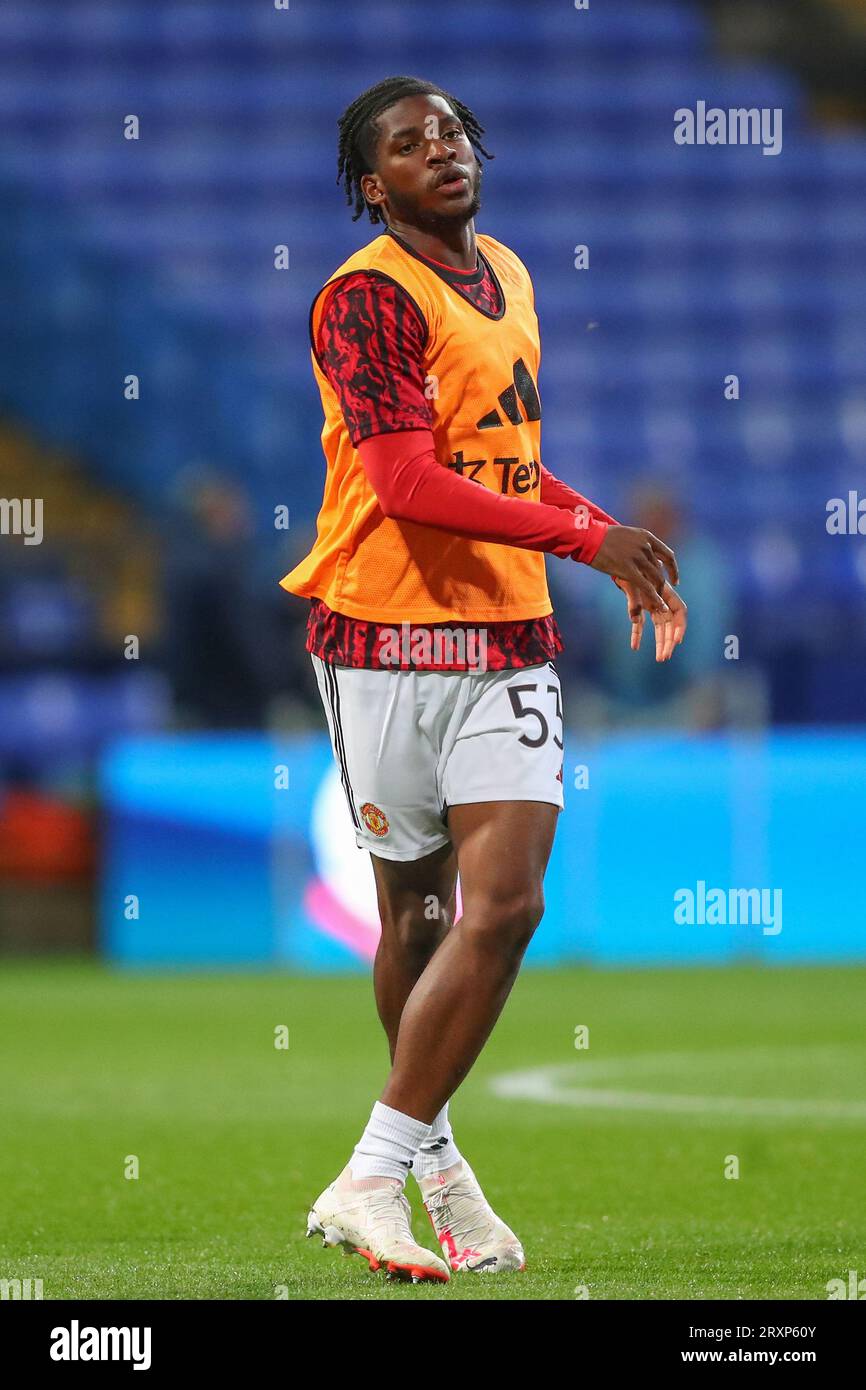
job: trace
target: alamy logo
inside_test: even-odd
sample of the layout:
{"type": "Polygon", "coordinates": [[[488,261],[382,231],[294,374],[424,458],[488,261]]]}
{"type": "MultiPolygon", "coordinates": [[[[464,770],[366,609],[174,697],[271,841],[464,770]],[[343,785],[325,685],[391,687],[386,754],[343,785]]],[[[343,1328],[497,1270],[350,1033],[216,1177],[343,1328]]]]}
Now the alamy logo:
{"type": "Polygon", "coordinates": [[[377,637],[377,652],[380,665],[384,667],[392,666],[406,669],[416,665],[424,669],[432,665],[444,669],[471,670],[481,672],[487,670],[487,632],[485,628],[466,627],[453,629],[448,627],[425,627],[404,621],[399,628],[384,626],[379,629],[377,637]]]}
{"type": "MultiPolygon", "coordinates": [[[[519,358],[513,365],[513,383],[504,390],[497,398],[508,421],[514,424],[522,424],[523,420],[518,401],[523,404],[526,421],[535,421],[541,418],[540,400],[534,380],[523,359],[519,358]]],[[[502,427],[504,423],[498,411],[494,408],[475,422],[478,430],[502,427]]]]}
{"type": "Polygon", "coordinates": [[[51,1330],[50,1358],[56,1361],[132,1361],[134,1370],[149,1370],[151,1363],[151,1327],[81,1327],[77,1319],[73,1319],[69,1327],[58,1326],[51,1330]]]}
{"type": "Polygon", "coordinates": [[[43,1300],[43,1279],[14,1279],[2,1278],[0,1282],[0,1301],[10,1300],[15,1301],[43,1300]]]}
{"type": "Polygon", "coordinates": [[[778,935],[782,929],[782,889],[707,888],[706,881],[698,880],[695,890],[681,887],[674,892],[674,922],[680,925],[761,925],[763,935],[778,935]]]}
{"type": "Polygon", "coordinates": [[[866,497],[860,497],[856,490],[848,490],[847,500],[842,498],[831,498],[826,505],[827,516],[826,523],[826,532],[831,535],[866,535],[866,497]]]}
{"type": "Polygon", "coordinates": [[[680,145],[761,145],[763,155],[777,156],[782,150],[782,124],[783,112],[781,108],[707,108],[706,101],[698,100],[695,110],[681,107],[674,112],[674,141],[680,145]]]}
{"type": "Polygon", "coordinates": [[[43,539],[43,499],[22,498],[0,498],[0,534],[23,536],[25,545],[40,545],[43,539]]]}
{"type": "Polygon", "coordinates": [[[866,1300],[866,1278],[858,1278],[858,1271],[849,1269],[847,1285],[842,1278],[836,1278],[829,1280],[825,1286],[829,1300],[856,1300],[861,1301],[866,1300]]]}

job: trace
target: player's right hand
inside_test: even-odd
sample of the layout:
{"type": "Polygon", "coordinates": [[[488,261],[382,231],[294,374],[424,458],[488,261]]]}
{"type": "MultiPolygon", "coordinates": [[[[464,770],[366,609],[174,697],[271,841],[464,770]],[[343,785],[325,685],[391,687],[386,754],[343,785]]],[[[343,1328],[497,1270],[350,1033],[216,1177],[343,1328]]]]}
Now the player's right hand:
{"type": "Polygon", "coordinates": [[[651,612],[667,612],[667,605],[662,596],[667,580],[665,568],[672,584],[678,584],[679,578],[675,556],[671,549],[646,529],[619,525],[610,525],[595,558],[590,562],[592,567],[632,586],[644,607],[651,612]]]}

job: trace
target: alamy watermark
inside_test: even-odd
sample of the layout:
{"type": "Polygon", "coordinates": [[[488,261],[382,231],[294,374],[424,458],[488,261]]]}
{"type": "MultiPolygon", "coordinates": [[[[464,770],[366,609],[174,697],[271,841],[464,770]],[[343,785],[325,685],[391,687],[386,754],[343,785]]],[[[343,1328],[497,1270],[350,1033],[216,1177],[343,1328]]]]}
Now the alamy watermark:
{"type": "Polygon", "coordinates": [[[68,1327],[60,1325],[52,1329],[49,1356],[54,1361],[120,1361],[131,1362],[133,1371],[150,1369],[151,1363],[151,1343],[152,1331],[150,1327],[110,1326],[83,1326],[74,1318],[68,1327]]]}
{"type": "Polygon", "coordinates": [[[694,888],[678,888],[674,893],[674,922],[679,925],[761,925],[763,935],[778,935],[782,929],[782,890],[765,888],[708,888],[705,881],[699,880],[694,888]]]}
{"type": "Polygon", "coordinates": [[[849,1270],[847,1282],[841,1278],[834,1278],[828,1281],[825,1286],[829,1300],[851,1300],[862,1301],[866,1300],[866,1278],[860,1278],[857,1270],[849,1270]]]}
{"type": "Polygon", "coordinates": [[[839,497],[829,499],[826,504],[826,520],[825,525],[827,533],[831,535],[866,535],[866,496],[862,496],[854,489],[849,489],[846,499],[839,497]]]}
{"type": "Polygon", "coordinates": [[[397,627],[381,626],[377,636],[376,655],[381,666],[405,669],[415,666],[426,669],[431,667],[482,672],[487,670],[487,632],[485,628],[465,627],[452,628],[441,626],[427,627],[404,621],[397,627]]]}
{"type": "Polygon", "coordinates": [[[0,1282],[0,1301],[37,1301],[43,1299],[43,1282],[41,1278],[36,1279],[2,1278],[0,1282]]]}
{"type": "Polygon", "coordinates": [[[43,498],[0,498],[0,535],[10,535],[23,536],[25,545],[40,545],[43,539],[43,498]]]}
{"type": "Polygon", "coordinates": [[[699,100],[694,108],[678,108],[674,114],[674,141],[679,145],[761,145],[763,155],[776,156],[782,151],[783,108],[728,108],[708,107],[704,100],[699,100]]]}

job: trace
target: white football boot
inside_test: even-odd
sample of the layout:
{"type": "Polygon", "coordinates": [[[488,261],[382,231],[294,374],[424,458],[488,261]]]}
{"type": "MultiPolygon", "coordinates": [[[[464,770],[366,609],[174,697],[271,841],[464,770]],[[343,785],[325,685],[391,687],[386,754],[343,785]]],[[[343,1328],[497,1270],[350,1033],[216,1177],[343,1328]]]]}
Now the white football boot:
{"type": "Polygon", "coordinates": [[[411,1279],[413,1283],[429,1280],[447,1282],[450,1276],[446,1265],[441,1258],[415,1241],[410,1228],[411,1209],[399,1182],[388,1180],[384,1186],[380,1180],[367,1180],[371,1185],[367,1188],[350,1183],[350,1173],[348,1169],[314,1201],[307,1218],[307,1236],[322,1235],[324,1246],[342,1246],[346,1253],[356,1253],[366,1257],[371,1271],[386,1270],[389,1279],[411,1279]]]}
{"type": "Polygon", "coordinates": [[[436,1234],[452,1270],[491,1273],[522,1271],[525,1267],[524,1251],[517,1237],[496,1214],[487,1201],[469,1164],[463,1159],[460,1164],[433,1176],[418,1179],[425,1206],[436,1234]]]}

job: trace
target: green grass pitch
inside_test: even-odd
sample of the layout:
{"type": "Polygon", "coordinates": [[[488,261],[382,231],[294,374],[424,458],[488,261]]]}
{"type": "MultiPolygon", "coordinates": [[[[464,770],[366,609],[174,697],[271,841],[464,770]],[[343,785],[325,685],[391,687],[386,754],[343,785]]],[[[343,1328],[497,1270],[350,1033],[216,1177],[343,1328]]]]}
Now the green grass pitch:
{"type": "MultiPolygon", "coordinates": [[[[385,1078],[386,1052],[366,977],[300,978],[277,974],[204,975],[120,973],[96,963],[6,964],[0,972],[0,1014],[3,1020],[0,1278],[42,1278],[44,1299],[105,1298],[168,1299],[575,1299],[583,1288],[590,1299],[825,1299],[828,1280],[866,1273],[866,1216],[862,1199],[865,1119],[864,967],[634,971],[525,971],[487,1048],[451,1107],[456,1136],[496,1208],[522,1237],[528,1261],[522,1276],[455,1276],[447,1287],[388,1284],[354,1259],[303,1238],[307,1206],[343,1165],[385,1078]],[[604,1092],[593,1106],[507,1097],[492,1086],[502,1074],[556,1067],[557,1097],[576,1086],[604,1092]],[[574,1049],[577,1025],[589,1028],[589,1049],[574,1049]],[[273,1046],[279,1025],[289,1028],[289,1049],[273,1046]],[[138,1158],[138,1179],[123,1176],[129,1155],[138,1158]],[[739,1161],[739,1178],[724,1177],[731,1155],[739,1161]]],[[[410,1178],[416,1233],[426,1245],[434,1238],[410,1178]]]]}

